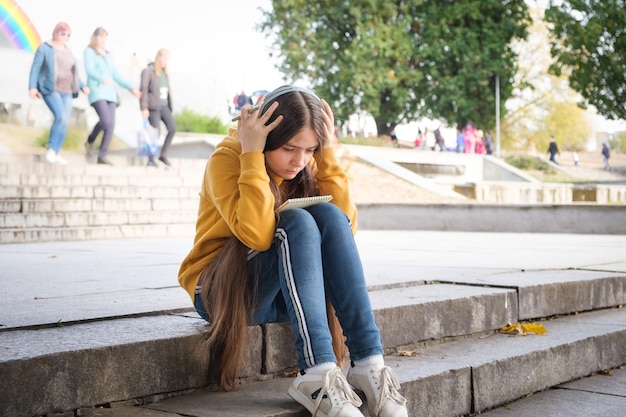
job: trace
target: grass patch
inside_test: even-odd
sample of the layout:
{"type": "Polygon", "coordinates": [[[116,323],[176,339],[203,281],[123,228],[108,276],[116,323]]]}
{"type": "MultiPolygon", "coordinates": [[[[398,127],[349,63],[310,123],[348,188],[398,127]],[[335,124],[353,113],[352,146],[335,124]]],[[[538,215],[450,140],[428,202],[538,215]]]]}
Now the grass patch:
{"type": "MultiPolygon", "coordinates": [[[[84,143],[91,132],[90,129],[75,127],[70,127],[67,132],[65,140],[61,150],[77,152],[75,151],[84,152],[84,143]]],[[[50,129],[45,129],[40,135],[35,138],[34,143],[36,147],[43,148],[47,147],[50,129]]],[[[129,148],[129,145],[117,137],[113,136],[108,150],[116,150],[129,148]]],[[[96,140],[96,147],[99,147],[102,137],[101,133],[96,140]]]]}
{"type": "Polygon", "coordinates": [[[340,142],[345,144],[360,145],[373,146],[386,147],[391,145],[389,137],[382,136],[365,138],[363,137],[358,137],[344,136],[338,139],[340,142]]]}
{"type": "Polygon", "coordinates": [[[526,173],[539,180],[543,182],[550,183],[584,183],[589,182],[588,180],[579,178],[575,178],[563,173],[558,172],[553,169],[549,174],[544,171],[536,170],[532,170],[526,171],[526,173]]]}

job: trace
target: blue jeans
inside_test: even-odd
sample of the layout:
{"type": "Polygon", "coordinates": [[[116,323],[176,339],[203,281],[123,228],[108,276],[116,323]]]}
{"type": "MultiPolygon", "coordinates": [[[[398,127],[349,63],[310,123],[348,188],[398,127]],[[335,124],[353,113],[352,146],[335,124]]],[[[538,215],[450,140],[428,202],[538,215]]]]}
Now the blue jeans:
{"type": "MultiPolygon", "coordinates": [[[[375,321],[368,294],[361,262],[347,216],[333,204],[323,203],[304,209],[294,209],[281,213],[274,241],[269,250],[256,253],[249,261],[251,280],[257,274],[258,280],[256,309],[253,316],[254,324],[290,321],[295,338],[298,367],[304,369],[324,362],[336,362],[326,315],[326,295],[331,301],[344,332],[351,359],[356,360],[383,353],[380,333],[375,321]]],[[[205,320],[209,320],[198,294],[196,294],[196,309],[205,320]]]]}
{"type": "Polygon", "coordinates": [[[42,97],[47,106],[53,114],[54,120],[50,130],[47,148],[53,150],[58,154],[63,144],[66,137],[72,113],[72,93],[62,93],[58,91],[54,91],[51,93],[42,97]]]}

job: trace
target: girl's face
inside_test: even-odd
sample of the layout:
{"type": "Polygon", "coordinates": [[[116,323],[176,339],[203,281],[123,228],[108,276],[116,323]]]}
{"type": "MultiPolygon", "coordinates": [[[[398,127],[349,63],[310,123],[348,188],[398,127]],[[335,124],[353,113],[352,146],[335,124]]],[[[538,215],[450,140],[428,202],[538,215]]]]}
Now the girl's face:
{"type": "Polygon", "coordinates": [[[272,172],[285,180],[291,180],[308,165],[319,145],[315,132],[310,128],[304,128],[298,132],[295,136],[282,146],[274,150],[265,152],[266,163],[272,172]]]}

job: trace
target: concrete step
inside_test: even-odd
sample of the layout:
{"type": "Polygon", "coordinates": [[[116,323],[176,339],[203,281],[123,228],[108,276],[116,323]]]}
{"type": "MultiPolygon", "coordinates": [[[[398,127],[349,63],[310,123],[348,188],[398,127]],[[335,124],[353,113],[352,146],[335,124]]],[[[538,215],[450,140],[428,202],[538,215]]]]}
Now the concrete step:
{"type": "Polygon", "coordinates": [[[195,228],[195,222],[188,222],[184,223],[127,224],[100,226],[68,227],[12,228],[0,229],[0,240],[3,244],[16,243],[49,242],[113,239],[148,238],[176,237],[193,235],[195,228]]]}
{"type": "MultiPolygon", "coordinates": [[[[76,411],[83,415],[126,416],[162,415],[211,416],[303,416],[308,414],[285,394],[292,379],[279,372],[260,375],[263,331],[258,327],[249,329],[250,342],[247,348],[243,373],[255,373],[253,377],[243,378],[236,393],[217,393],[210,384],[210,371],[197,318],[178,314],[174,315],[119,320],[116,324],[102,322],[33,331],[16,331],[3,335],[2,345],[13,354],[3,353],[1,386],[4,400],[0,402],[2,415],[27,416],[76,411]],[[29,342],[29,353],[25,353],[24,342],[29,342]]],[[[483,411],[550,387],[626,363],[626,310],[612,309],[559,318],[541,322],[549,333],[545,335],[511,336],[494,333],[425,347],[412,347],[415,356],[387,355],[386,362],[397,373],[412,416],[458,416],[483,411]]],[[[271,337],[276,329],[269,329],[266,337],[271,337]]]]}
{"type": "Polygon", "coordinates": [[[205,167],[207,158],[178,158],[174,157],[170,158],[171,166],[169,167],[157,161],[157,167],[146,167],[147,158],[130,155],[117,155],[113,153],[106,157],[114,164],[113,166],[103,165],[98,165],[95,158],[86,158],[84,154],[73,152],[63,152],[62,157],[67,160],[68,165],[49,164],[44,161],[45,149],[39,153],[34,154],[28,153],[24,154],[14,153],[0,153],[0,168],[9,170],[15,172],[24,172],[28,173],[26,167],[33,168],[38,172],[45,172],[59,170],[87,170],[90,172],[100,172],[115,175],[129,168],[140,169],[144,169],[151,172],[163,172],[174,169],[202,169],[205,167]]]}
{"type": "Polygon", "coordinates": [[[136,160],[132,158],[112,157],[117,165],[113,167],[86,163],[83,156],[69,154],[69,165],[51,165],[41,161],[42,155],[9,155],[1,154],[0,160],[0,242],[5,243],[22,243],[38,241],[48,241],[145,237],[179,236],[192,234],[197,214],[200,184],[206,160],[176,160],[173,167],[162,166],[157,169],[135,164],[136,160]]]}
{"type": "Polygon", "coordinates": [[[9,198],[0,200],[0,213],[9,214],[19,213],[28,214],[97,212],[101,213],[126,211],[131,212],[137,212],[155,210],[197,210],[198,196],[189,199],[177,198],[137,198],[133,199],[107,198],[56,198],[44,199],[26,198],[22,199],[16,198],[9,198]]]}
{"type": "MultiPolygon", "coordinates": [[[[599,271],[536,271],[527,276],[491,272],[477,277],[463,277],[446,283],[396,280],[394,285],[378,277],[370,287],[370,296],[388,355],[387,362],[398,373],[413,416],[457,416],[488,409],[544,388],[626,363],[626,310],[610,307],[623,305],[626,278],[621,274],[599,271]],[[592,309],[600,310],[542,321],[549,333],[542,336],[512,337],[494,333],[502,326],[525,319],[567,314],[592,309]],[[414,352],[416,356],[398,356],[399,351],[414,352]]],[[[168,310],[141,309],[141,300],[131,292],[127,296],[137,300],[137,309],[124,315],[105,316],[96,307],[91,317],[85,311],[73,313],[62,305],[73,300],[97,307],[98,301],[78,294],[69,298],[48,296],[37,312],[22,314],[17,306],[7,309],[0,335],[0,393],[0,415],[33,416],[78,412],[82,415],[96,415],[104,410],[88,410],[95,406],[143,405],[139,408],[116,409],[119,417],[147,411],[158,415],[221,416],[302,416],[304,410],[288,398],[285,391],[290,378],[281,378],[282,371],[296,366],[290,327],[285,323],[249,327],[245,358],[240,374],[242,384],[240,392],[228,394],[210,392],[213,379],[201,333],[204,323],[192,310],[172,307],[168,310]],[[54,310],[66,312],[62,322],[43,322],[36,317],[54,317],[54,310]],[[156,402],[172,395],[188,394],[192,394],[156,402]]]]}
{"type": "MultiPolygon", "coordinates": [[[[178,179],[170,185],[158,184],[149,185],[131,184],[111,186],[89,185],[77,185],[73,186],[59,185],[51,185],[47,186],[37,185],[9,185],[3,184],[0,193],[0,199],[19,199],[88,198],[97,198],[118,199],[122,198],[133,199],[159,198],[166,199],[174,199],[197,198],[200,186],[196,183],[195,186],[184,186],[178,179]]],[[[136,182],[143,182],[139,180],[136,182]]]]}
{"type": "MultiPolygon", "coordinates": [[[[408,400],[409,415],[413,417],[454,417],[478,413],[509,402],[535,392],[603,370],[622,365],[625,359],[623,340],[626,336],[626,312],[622,309],[590,313],[543,322],[549,333],[543,336],[509,336],[497,334],[418,349],[415,357],[387,356],[386,363],[394,368],[401,383],[401,392],[408,400]]],[[[108,409],[85,410],[84,416],[137,417],[142,416],[165,417],[183,415],[187,416],[236,417],[252,416],[269,417],[298,417],[311,415],[288,396],[287,389],[293,378],[276,376],[267,380],[244,384],[236,392],[225,393],[202,389],[184,395],[170,396],[163,395],[137,399],[132,406],[126,404],[108,409]]],[[[581,415],[574,412],[567,415],[581,415]]]]}

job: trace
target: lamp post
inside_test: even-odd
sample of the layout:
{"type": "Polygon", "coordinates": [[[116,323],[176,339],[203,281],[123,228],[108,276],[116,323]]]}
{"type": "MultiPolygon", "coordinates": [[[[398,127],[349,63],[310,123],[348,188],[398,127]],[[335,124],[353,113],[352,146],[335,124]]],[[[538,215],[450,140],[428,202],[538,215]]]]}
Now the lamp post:
{"type": "Polygon", "coordinates": [[[496,117],[496,156],[500,159],[500,96],[499,79],[499,75],[496,74],[495,85],[495,95],[496,107],[495,111],[496,117]]]}

